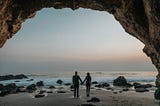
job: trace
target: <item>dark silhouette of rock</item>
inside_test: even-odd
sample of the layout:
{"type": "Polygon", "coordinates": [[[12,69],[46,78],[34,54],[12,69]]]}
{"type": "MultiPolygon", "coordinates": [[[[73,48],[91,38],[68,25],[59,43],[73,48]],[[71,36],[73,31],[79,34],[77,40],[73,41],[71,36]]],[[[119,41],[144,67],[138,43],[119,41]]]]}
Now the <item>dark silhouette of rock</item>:
{"type": "Polygon", "coordinates": [[[160,88],[157,88],[154,94],[154,98],[158,100],[160,100],[160,88]]]}
{"type": "Polygon", "coordinates": [[[113,85],[115,86],[119,86],[132,87],[133,85],[129,83],[127,83],[127,81],[125,77],[123,76],[119,76],[119,77],[113,80],[113,85]]]}
{"type": "Polygon", "coordinates": [[[18,86],[17,88],[17,92],[26,92],[26,88],[23,86],[18,86]]]}
{"type": "Polygon", "coordinates": [[[35,98],[40,98],[46,96],[43,94],[37,94],[36,93],[35,98]]]}
{"type": "Polygon", "coordinates": [[[48,91],[45,90],[41,90],[40,89],[39,94],[42,94],[48,91]]]}
{"type": "Polygon", "coordinates": [[[118,92],[113,92],[113,94],[118,94],[118,92]]]}
{"type": "Polygon", "coordinates": [[[100,99],[96,97],[94,97],[89,100],[86,101],[88,102],[100,102],[100,99]]]}
{"type": "Polygon", "coordinates": [[[26,90],[28,90],[30,92],[35,91],[37,89],[35,84],[30,84],[32,85],[27,86],[26,90]]]}
{"type": "Polygon", "coordinates": [[[74,89],[74,86],[72,85],[71,84],[70,89],[74,89]]]}
{"type": "Polygon", "coordinates": [[[48,88],[53,89],[55,88],[55,86],[51,86],[48,88]]]}
{"type": "Polygon", "coordinates": [[[134,81],[133,86],[142,85],[140,83],[135,82],[134,81]]]}
{"type": "Polygon", "coordinates": [[[56,83],[61,85],[63,82],[63,81],[59,79],[59,81],[58,79],[56,83]]]}
{"type": "Polygon", "coordinates": [[[11,84],[6,84],[8,85],[4,86],[4,89],[10,92],[11,93],[16,93],[17,91],[17,87],[15,83],[9,83],[11,84]]]}
{"type": "Polygon", "coordinates": [[[58,91],[56,92],[58,93],[66,93],[66,91],[60,91],[62,90],[58,91]]]}
{"type": "Polygon", "coordinates": [[[123,91],[129,91],[129,89],[128,88],[124,88],[123,91]]]}
{"type": "Polygon", "coordinates": [[[35,84],[38,86],[44,86],[44,85],[43,81],[40,81],[35,84]]]}
{"type": "Polygon", "coordinates": [[[150,88],[154,86],[150,84],[143,84],[137,83],[133,83],[135,89],[138,88],[150,88]]]}
{"type": "Polygon", "coordinates": [[[108,87],[105,89],[113,91],[114,89],[110,87],[108,87]]]}
{"type": "Polygon", "coordinates": [[[113,81],[113,85],[118,86],[126,86],[127,82],[126,78],[124,76],[120,76],[113,81]]]}
{"type": "Polygon", "coordinates": [[[138,92],[149,92],[149,90],[145,88],[141,87],[143,88],[136,88],[135,91],[138,92]]]}
{"type": "Polygon", "coordinates": [[[1,98],[2,97],[10,93],[10,91],[6,90],[2,90],[0,93],[1,98]]]}
{"type": "Polygon", "coordinates": [[[111,85],[105,82],[97,85],[94,86],[97,87],[101,88],[108,87],[111,85]]]}
{"type": "Polygon", "coordinates": [[[29,78],[23,74],[19,74],[21,75],[10,75],[0,76],[0,81],[7,80],[20,79],[29,78]]]}
{"type": "Polygon", "coordinates": [[[70,83],[65,83],[64,85],[68,86],[72,84],[70,83]]]}
{"type": "Polygon", "coordinates": [[[0,91],[4,89],[4,88],[3,84],[0,84],[0,91]]]}
{"type": "Polygon", "coordinates": [[[28,79],[30,80],[25,80],[28,81],[34,81],[34,79],[28,79]]]}
{"type": "Polygon", "coordinates": [[[21,82],[18,80],[16,81],[14,82],[21,82]]]}
{"type": "Polygon", "coordinates": [[[98,84],[98,82],[97,81],[93,81],[92,84],[98,84]]]}
{"type": "Polygon", "coordinates": [[[11,93],[17,93],[17,87],[15,83],[9,83],[11,84],[7,84],[6,86],[2,86],[1,84],[1,91],[0,89],[1,93],[0,91],[0,96],[4,96],[11,93]]]}
{"type": "Polygon", "coordinates": [[[53,93],[53,91],[47,91],[47,93],[53,93]]]}

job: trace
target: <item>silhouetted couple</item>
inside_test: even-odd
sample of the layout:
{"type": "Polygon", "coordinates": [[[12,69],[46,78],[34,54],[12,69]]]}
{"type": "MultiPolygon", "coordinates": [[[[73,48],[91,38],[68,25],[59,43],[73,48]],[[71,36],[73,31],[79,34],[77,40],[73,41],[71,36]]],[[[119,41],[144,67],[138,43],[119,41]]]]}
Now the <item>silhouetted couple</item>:
{"type": "Polygon", "coordinates": [[[75,74],[72,79],[74,88],[74,97],[76,98],[77,97],[78,99],[79,95],[79,81],[80,81],[82,85],[85,81],[86,83],[86,96],[89,97],[90,95],[90,90],[91,82],[91,78],[90,73],[87,73],[87,75],[84,80],[83,83],[77,72],[75,72],[75,74]]]}

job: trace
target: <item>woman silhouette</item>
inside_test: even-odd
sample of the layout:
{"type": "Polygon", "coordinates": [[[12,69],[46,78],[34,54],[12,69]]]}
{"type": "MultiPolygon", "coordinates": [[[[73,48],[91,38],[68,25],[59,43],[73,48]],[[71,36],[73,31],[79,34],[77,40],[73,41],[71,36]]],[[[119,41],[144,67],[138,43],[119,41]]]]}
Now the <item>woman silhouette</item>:
{"type": "Polygon", "coordinates": [[[84,80],[83,83],[86,82],[86,96],[89,97],[90,95],[90,91],[91,81],[91,77],[89,72],[88,71],[87,75],[84,80]]]}

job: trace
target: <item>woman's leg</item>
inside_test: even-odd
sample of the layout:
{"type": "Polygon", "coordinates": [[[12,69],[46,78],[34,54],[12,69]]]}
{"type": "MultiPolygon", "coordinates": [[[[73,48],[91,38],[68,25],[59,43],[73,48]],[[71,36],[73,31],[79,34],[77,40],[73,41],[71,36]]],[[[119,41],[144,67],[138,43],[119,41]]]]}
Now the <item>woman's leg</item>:
{"type": "Polygon", "coordinates": [[[86,87],[86,96],[89,97],[90,95],[90,86],[88,84],[86,87]]]}

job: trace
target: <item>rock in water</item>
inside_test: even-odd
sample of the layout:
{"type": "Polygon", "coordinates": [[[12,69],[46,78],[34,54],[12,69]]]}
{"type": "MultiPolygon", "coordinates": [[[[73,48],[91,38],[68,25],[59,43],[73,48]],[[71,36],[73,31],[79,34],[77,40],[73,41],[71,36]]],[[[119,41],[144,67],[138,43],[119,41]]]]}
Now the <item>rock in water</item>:
{"type": "Polygon", "coordinates": [[[0,84],[0,91],[4,89],[4,88],[3,84],[0,84]]]}
{"type": "Polygon", "coordinates": [[[127,86],[127,81],[125,77],[124,76],[120,76],[114,80],[113,83],[114,86],[127,86]]]}
{"type": "Polygon", "coordinates": [[[0,76],[0,81],[7,80],[19,79],[28,78],[28,77],[23,74],[19,74],[21,75],[10,75],[0,76]]]}
{"type": "Polygon", "coordinates": [[[88,102],[100,102],[100,99],[96,97],[94,97],[89,100],[86,101],[88,102]]]}
{"type": "Polygon", "coordinates": [[[72,84],[70,83],[65,83],[64,85],[68,86],[72,84]]]}
{"type": "Polygon", "coordinates": [[[44,86],[44,85],[43,81],[40,81],[35,84],[38,86],[44,86]]]}
{"type": "Polygon", "coordinates": [[[58,79],[56,83],[61,85],[63,82],[63,81],[59,79],[59,81],[58,79]]]}
{"type": "Polygon", "coordinates": [[[138,92],[149,92],[149,90],[145,88],[141,87],[143,88],[136,88],[135,91],[138,92]]]}
{"type": "Polygon", "coordinates": [[[54,86],[50,86],[49,89],[54,89],[56,87],[54,86]]]}
{"type": "Polygon", "coordinates": [[[37,94],[36,93],[35,98],[40,98],[46,96],[43,94],[37,94]]]}
{"type": "Polygon", "coordinates": [[[9,84],[5,86],[4,85],[4,89],[10,92],[11,93],[16,93],[16,91],[17,87],[15,83],[11,83],[9,84]]]}
{"type": "Polygon", "coordinates": [[[98,84],[98,82],[97,81],[93,81],[92,84],[98,84]]]}
{"type": "Polygon", "coordinates": [[[160,100],[160,88],[159,88],[155,91],[154,95],[155,99],[160,100]]]}
{"type": "Polygon", "coordinates": [[[31,91],[35,91],[36,89],[36,85],[34,84],[30,84],[32,85],[27,86],[26,90],[31,91]]]}
{"type": "Polygon", "coordinates": [[[111,85],[105,82],[97,85],[94,86],[97,87],[101,88],[108,87],[111,85]]]}

